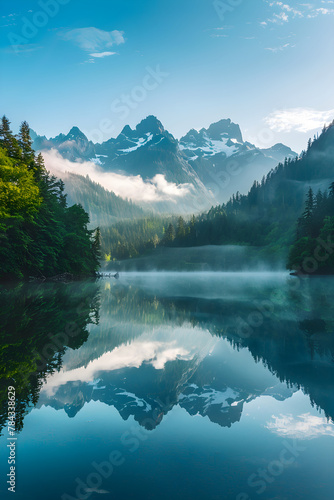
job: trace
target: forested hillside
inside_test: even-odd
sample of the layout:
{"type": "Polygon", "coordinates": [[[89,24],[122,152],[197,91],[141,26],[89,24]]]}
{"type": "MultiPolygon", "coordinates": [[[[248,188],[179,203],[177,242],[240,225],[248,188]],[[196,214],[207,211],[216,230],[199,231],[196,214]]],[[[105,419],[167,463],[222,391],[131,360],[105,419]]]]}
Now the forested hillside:
{"type": "Polygon", "coordinates": [[[98,226],[102,227],[109,226],[122,219],[128,219],[144,217],[145,212],[138,206],[127,200],[125,200],[114,193],[105,189],[99,184],[91,180],[88,176],[84,177],[73,173],[68,173],[63,178],[65,185],[65,191],[67,195],[67,200],[69,205],[76,204],[81,204],[89,215],[90,221],[90,225],[94,227],[98,226]]]}
{"type": "Polygon", "coordinates": [[[100,231],[88,230],[89,217],[80,204],[68,207],[62,181],[51,175],[45,169],[42,155],[35,156],[27,122],[22,122],[19,134],[16,138],[11,131],[8,119],[4,115],[0,125],[0,278],[27,278],[31,276],[43,278],[66,272],[78,275],[93,275],[98,268],[100,231]]]}
{"type": "Polygon", "coordinates": [[[328,191],[320,191],[315,195],[310,187],[306,200],[304,212],[298,221],[297,229],[296,240],[290,251],[288,264],[288,268],[294,270],[298,273],[307,274],[325,274],[334,272],[334,181],[330,186],[328,191]]]}
{"type": "Polygon", "coordinates": [[[112,260],[119,260],[137,257],[165,243],[169,233],[169,229],[176,224],[176,218],[165,216],[152,216],[130,221],[121,221],[114,225],[108,228],[101,228],[101,243],[102,255],[107,261],[112,260]]]}

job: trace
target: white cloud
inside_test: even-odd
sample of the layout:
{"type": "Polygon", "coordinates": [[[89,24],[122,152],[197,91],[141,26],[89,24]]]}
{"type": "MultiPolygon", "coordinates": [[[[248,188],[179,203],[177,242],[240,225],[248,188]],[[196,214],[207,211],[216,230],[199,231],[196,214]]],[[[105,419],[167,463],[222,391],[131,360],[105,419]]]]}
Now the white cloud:
{"type": "Polygon", "coordinates": [[[153,365],[155,369],[163,369],[167,361],[171,361],[177,359],[191,359],[191,355],[183,346],[179,346],[175,340],[170,342],[162,342],[151,340],[136,340],[129,344],[124,344],[111,351],[104,353],[101,357],[89,362],[87,366],[82,367],[67,371],[63,369],[49,378],[43,390],[51,396],[58,387],[69,382],[81,381],[82,382],[91,382],[95,380],[101,372],[119,370],[119,369],[132,367],[139,368],[145,361],[153,365]]]}
{"type": "Polygon", "coordinates": [[[296,418],[291,415],[272,416],[273,422],[267,422],[266,428],[279,435],[279,436],[300,439],[313,439],[323,435],[334,437],[334,426],[332,422],[328,422],[326,418],[311,415],[312,414],[308,413],[297,416],[296,418]]]}
{"type": "Polygon", "coordinates": [[[308,132],[321,127],[326,123],[328,123],[334,119],[334,108],[326,111],[320,111],[310,108],[292,108],[284,110],[277,110],[264,119],[271,129],[277,132],[289,132],[293,130],[300,132],[308,132]]]}
{"type": "Polygon", "coordinates": [[[279,13],[281,14],[274,14],[274,18],[270,21],[273,22],[288,22],[289,18],[287,14],[284,12],[279,13]]]}
{"type": "Polygon", "coordinates": [[[46,168],[56,175],[65,179],[66,172],[74,173],[85,176],[87,175],[94,181],[100,184],[106,189],[125,199],[126,198],[133,200],[135,202],[150,202],[167,201],[176,203],[178,199],[185,197],[192,192],[193,188],[191,184],[176,184],[167,181],[164,175],[159,174],[155,175],[152,179],[144,181],[140,175],[134,176],[128,176],[110,172],[106,172],[90,161],[80,162],[72,162],[62,157],[57,151],[53,149],[49,151],[43,151],[46,168]]]}
{"type": "Polygon", "coordinates": [[[290,47],[291,48],[295,47],[296,46],[289,43],[287,43],[285,44],[277,47],[271,48],[266,48],[266,50],[270,51],[275,53],[280,52],[290,47]]]}
{"type": "MultiPolygon", "coordinates": [[[[87,28],[80,28],[66,31],[59,34],[63,40],[72,41],[84,51],[89,53],[92,58],[102,58],[116,53],[106,50],[113,46],[123,44],[125,41],[123,36],[123,32],[116,30],[110,31],[110,32],[101,30],[94,27],[89,27],[87,28]]],[[[85,62],[94,62],[94,59],[91,59],[85,62]]]]}
{"type": "Polygon", "coordinates": [[[102,58],[117,54],[115,53],[117,52],[110,52],[107,51],[103,52],[94,53],[88,54],[92,57],[97,58],[102,58]]]}
{"type": "MultiPolygon", "coordinates": [[[[320,15],[330,15],[334,14],[334,9],[325,7],[318,7],[313,4],[305,3],[299,4],[298,9],[280,1],[275,1],[269,2],[265,0],[269,6],[277,12],[273,13],[272,17],[260,23],[264,26],[270,24],[283,24],[289,22],[294,19],[299,18],[314,18],[320,15]]],[[[330,4],[333,2],[330,1],[326,2],[320,2],[326,4],[330,4]]]]}
{"type": "Polygon", "coordinates": [[[67,352],[67,357],[63,364],[62,369],[48,378],[42,390],[48,395],[52,395],[60,386],[69,382],[83,382],[90,383],[99,378],[103,373],[126,368],[139,368],[143,363],[152,365],[157,370],[163,370],[166,363],[177,359],[189,361],[194,359],[198,362],[206,356],[217,344],[218,340],[208,335],[208,331],[184,323],[181,327],[166,325],[162,328],[153,328],[153,331],[148,331],[129,343],[124,343],[94,359],[90,358],[96,353],[91,351],[92,345],[83,354],[82,363],[80,367],[71,368],[71,351],[67,352]],[[84,361],[90,359],[89,363],[84,361]]]}

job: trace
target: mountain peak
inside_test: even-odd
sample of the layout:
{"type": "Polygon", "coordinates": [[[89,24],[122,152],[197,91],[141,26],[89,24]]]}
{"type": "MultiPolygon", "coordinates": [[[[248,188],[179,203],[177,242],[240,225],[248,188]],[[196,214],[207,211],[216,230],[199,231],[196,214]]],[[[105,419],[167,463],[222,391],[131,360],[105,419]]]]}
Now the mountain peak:
{"type": "Polygon", "coordinates": [[[128,137],[130,137],[133,133],[133,131],[129,125],[125,125],[127,126],[124,126],[122,130],[120,135],[124,135],[128,137]]]}
{"type": "Polygon", "coordinates": [[[73,126],[67,135],[67,139],[82,139],[87,141],[88,140],[84,133],[76,126],[73,126]]]}
{"type": "Polygon", "coordinates": [[[206,131],[208,135],[211,139],[217,140],[221,140],[222,134],[226,134],[230,139],[235,139],[242,144],[243,140],[241,132],[239,125],[232,122],[231,119],[222,119],[210,125],[206,131]]]}
{"type": "Polygon", "coordinates": [[[159,134],[163,134],[165,130],[162,124],[155,116],[151,115],[149,115],[149,116],[142,120],[136,127],[136,131],[141,135],[148,133],[151,133],[155,135],[159,134]]]}

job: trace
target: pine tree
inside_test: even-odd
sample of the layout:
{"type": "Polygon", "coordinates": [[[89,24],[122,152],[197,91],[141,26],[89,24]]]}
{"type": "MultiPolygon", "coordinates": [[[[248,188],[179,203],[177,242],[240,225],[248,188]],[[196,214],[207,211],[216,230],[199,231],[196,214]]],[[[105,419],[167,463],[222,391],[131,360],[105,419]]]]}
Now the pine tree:
{"type": "Polygon", "coordinates": [[[179,239],[180,239],[184,238],[186,233],[185,226],[185,222],[182,216],[180,216],[178,220],[177,227],[176,237],[179,239]]]}
{"type": "Polygon", "coordinates": [[[306,223],[307,224],[308,222],[312,217],[315,205],[314,195],[313,192],[312,188],[309,188],[307,195],[305,206],[305,209],[303,214],[302,217],[306,223]]]}
{"type": "Polygon", "coordinates": [[[10,128],[10,123],[6,116],[4,115],[1,120],[0,129],[0,147],[6,148],[7,153],[10,158],[21,159],[21,153],[20,148],[18,142],[15,137],[14,137],[10,128]]]}
{"type": "Polygon", "coordinates": [[[44,159],[42,153],[40,153],[35,157],[34,162],[34,172],[37,182],[40,182],[43,177],[44,175],[44,178],[47,174],[47,172],[45,168],[44,159]]]}
{"type": "Polygon", "coordinates": [[[22,151],[22,159],[24,163],[28,166],[32,166],[31,165],[34,160],[34,152],[32,148],[32,141],[30,137],[30,129],[28,124],[25,120],[21,124],[19,134],[19,138],[18,143],[22,151]]]}
{"type": "Polygon", "coordinates": [[[165,238],[164,238],[167,245],[172,243],[175,239],[175,229],[173,224],[171,223],[170,223],[167,228],[165,236],[165,238]]]}
{"type": "Polygon", "coordinates": [[[323,201],[323,194],[321,190],[318,190],[317,194],[315,198],[315,208],[318,209],[322,207],[323,201]]]}
{"type": "Polygon", "coordinates": [[[93,253],[95,257],[97,260],[101,259],[101,232],[99,227],[97,227],[94,235],[92,247],[93,249],[93,253]]]}

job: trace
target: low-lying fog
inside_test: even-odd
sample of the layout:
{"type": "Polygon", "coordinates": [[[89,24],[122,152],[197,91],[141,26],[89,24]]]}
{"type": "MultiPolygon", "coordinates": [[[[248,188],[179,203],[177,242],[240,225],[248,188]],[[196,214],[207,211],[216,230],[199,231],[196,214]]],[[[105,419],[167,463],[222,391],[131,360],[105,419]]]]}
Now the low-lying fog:
{"type": "Polygon", "coordinates": [[[284,257],[276,255],[269,255],[268,250],[260,247],[256,247],[229,245],[222,246],[211,246],[180,248],[160,248],[150,255],[119,262],[110,262],[102,266],[101,272],[124,271],[198,271],[251,272],[272,271],[286,271],[285,261],[284,257]]]}

